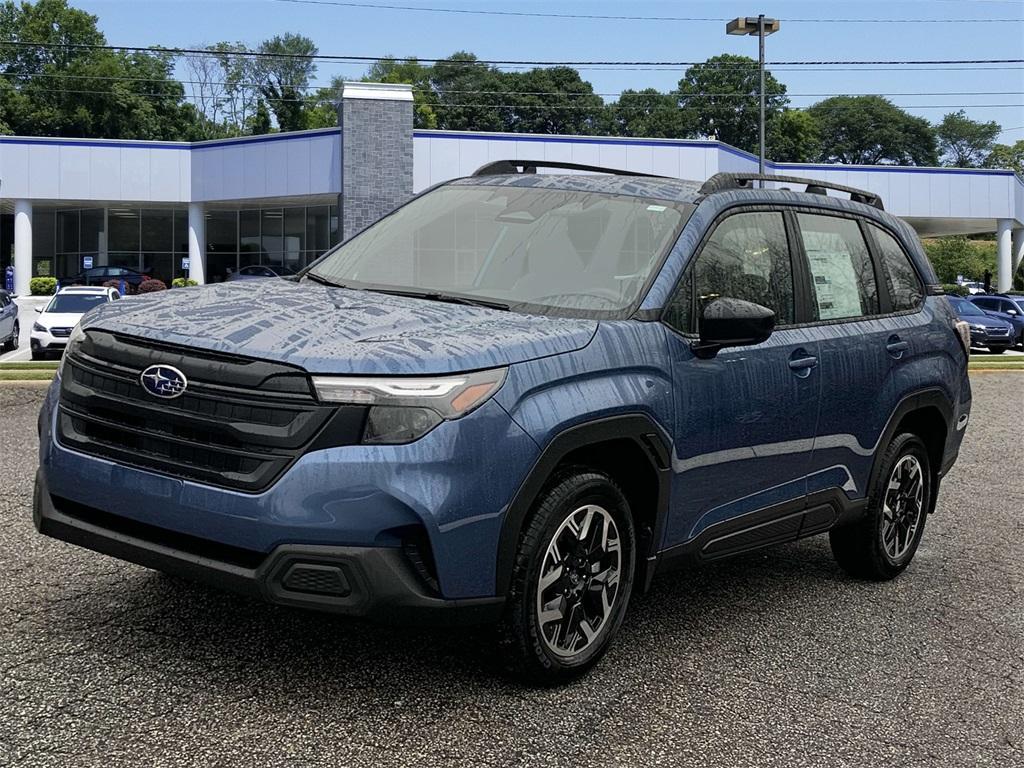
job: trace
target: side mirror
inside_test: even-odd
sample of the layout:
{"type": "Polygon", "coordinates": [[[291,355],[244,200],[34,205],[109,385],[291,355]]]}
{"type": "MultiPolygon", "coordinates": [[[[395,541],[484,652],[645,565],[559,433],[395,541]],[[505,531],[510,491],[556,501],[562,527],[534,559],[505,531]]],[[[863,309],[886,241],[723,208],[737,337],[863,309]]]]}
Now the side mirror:
{"type": "Polygon", "coordinates": [[[35,310],[35,312],[40,314],[43,312],[44,308],[42,307],[36,307],[35,310]]]}
{"type": "Polygon", "coordinates": [[[721,348],[761,344],[770,337],[775,328],[775,313],[766,307],[755,303],[733,298],[716,298],[705,306],[700,321],[699,341],[692,346],[694,353],[701,358],[713,358],[721,348]]]}
{"type": "Polygon", "coordinates": [[[1007,311],[1006,309],[1006,314],[1013,316],[1015,316],[1019,314],[1017,310],[1012,309],[1008,309],[1007,311]]]}

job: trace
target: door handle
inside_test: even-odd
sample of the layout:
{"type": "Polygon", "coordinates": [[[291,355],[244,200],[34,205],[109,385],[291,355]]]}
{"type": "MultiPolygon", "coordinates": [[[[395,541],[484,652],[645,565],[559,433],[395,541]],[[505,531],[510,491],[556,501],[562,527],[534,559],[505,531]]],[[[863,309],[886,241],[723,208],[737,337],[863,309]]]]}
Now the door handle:
{"type": "Polygon", "coordinates": [[[800,378],[805,378],[809,376],[813,368],[817,366],[818,362],[817,357],[811,356],[806,356],[789,360],[788,364],[791,370],[800,378]]]}
{"type": "Polygon", "coordinates": [[[904,352],[909,350],[909,343],[901,339],[897,336],[891,336],[886,345],[886,349],[891,356],[897,359],[901,358],[904,352]]]}
{"type": "Polygon", "coordinates": [[[789,367],[794,370],[798,370],[815,367],[818,362],[816,357],[812,356],[793,359],[789,361],[789,367]]]}

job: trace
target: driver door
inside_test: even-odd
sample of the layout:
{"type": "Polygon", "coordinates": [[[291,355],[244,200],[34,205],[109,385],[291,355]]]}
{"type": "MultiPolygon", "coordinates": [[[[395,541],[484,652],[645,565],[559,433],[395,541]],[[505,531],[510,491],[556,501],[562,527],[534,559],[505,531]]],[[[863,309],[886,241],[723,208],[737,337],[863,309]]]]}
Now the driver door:
{"type": "Polygon", "coordinates": [[[797,288],[805,278],[796,270],[783,213],[769,210],[743,210],[718,221],[693,260],[666,311],[673,382],[675,411],[672,498],[663,547],[668,548],[702,537],[698,547],[702,557],[722,555],[762,544],[796,538],[805,497],[821,394],[821,377],[817,366],[818,344],[810,331],[796,327],[798,309],[797,288]],[[697,358],[690,346],[696,340],[703,306],[720,297],[743,299],[768,307],[776,313],[776,331],[760,345],[721,349],[713,359],[697,358]]]}

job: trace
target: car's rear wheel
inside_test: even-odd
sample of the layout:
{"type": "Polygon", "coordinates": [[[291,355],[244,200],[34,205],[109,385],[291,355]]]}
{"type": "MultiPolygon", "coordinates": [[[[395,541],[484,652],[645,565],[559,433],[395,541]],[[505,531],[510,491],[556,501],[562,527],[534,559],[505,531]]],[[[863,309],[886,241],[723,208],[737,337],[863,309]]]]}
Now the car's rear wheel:
{"type": "Polygon", "coordinates": [[[856,578],[879,581],[893,579],[911,563],[921,541],[933,491],[933,484],[928,453],[920,437],[904,432],[893,439],[882,458],[881,470],[869,495],[866,513],[858,522],[831,530],[830,535],[831,547],[836,561],[848,574],[856,578]]]}
{"type": "Polygon", "coordinates": [[[15,321],[11,337],[1,346],[0,351],[7,352],[17,350],[19,346],[20,328],[19,322],[15,321]]]}
{"type": "Polygon", "coordinates": [[[554,685],[585,673],[606,652],[623,619],[632,590],[636,556],[635,531],[628,503],[618,486],[607,475],[580,467],[559,475],[543,493],[525,527],[516,558],[506,614],[500,628],[502,642],[508,649],[514,670],[531,681],[554,685]]]}

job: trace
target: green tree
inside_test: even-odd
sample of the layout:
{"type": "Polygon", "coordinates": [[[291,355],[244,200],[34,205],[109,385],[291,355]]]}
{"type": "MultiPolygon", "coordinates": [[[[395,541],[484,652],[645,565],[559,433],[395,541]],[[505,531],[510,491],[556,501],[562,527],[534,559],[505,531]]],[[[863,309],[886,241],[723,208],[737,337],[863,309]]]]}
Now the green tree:
{"type": "Polygon", "coordinates": [[[990,153],[1000,132],[1000,125],[994,121],[982,122],[969,119],[963,109],[946,115],[935,129],[939,149],[944,165],[956,167],[979,167],[990,153]]]}
{"type": "Polygon", "coordinates": [[[826,162],[837,162],[849,164],[881,164],[936,165],[938,161],[935,134],[927,120],[910,115],[881,96],[835,96],[813,105],[807,110],[817,121],[821,129],[822,150],[820,159],[826,162]]]}
{"type": "Polygon", "coordinates": [[[595,134],[605,108],[603,100],[593,92],[592,85],[581,78],[578,71],[569,67],[535,68],[525,72],[499,74],[508,92],[507,107],[500,112],[506,120],[505,130],[527,133],[558,134],[595,134]]]}
{"type": "Polygon", "coordinates": [[[511,111],[507,106],[514,97],[509,94],[510,88],[504,73],[492,67],[478,63],[475,54],[460,51],[434,65],[430,82],[437,99],[438,128],[452,130],[504,131],[513,123],[511,111]]]}
{"type": "Polygon", "coordinates": [[[619,100],[609,106],[614,134],[633,137],[678,138],[684,135],[682,116],[676,95],[663,93],[653,88],[648,88],[640,91],[626,90],[619,95],[619,100]]]}
{"type": "MultiPolygon", "coordinates": [[[[714,138],[747,151],[756,152],[758,147],[759,103],[759,75],[757,62],[745,56],[724,54],[710,58],[706,62],[690,67],[679,82],[677,94],[679,106],[685,111],[682,117],[685,134],[714,138]]],[[[788,103],[785,86],[769,72],[765,72],[766,123],[770,123],[788,103]]]]}
{"type": "Polygon", "coordinates": [[[286,33],[262,42],[257,50],[261,55],[255,61],[255,74],[260,84],[260,93],[274,113],[281,131],[301,130],[307,127],[307,114],[308,102],[304,94],[317,70],[315,62],[311,57],[317,55],[318,49],[310,38],[294,33],[286,33]]]}
{"type": "Polygon", "coordinates": [[[270,112],[265,101],[261,99],[259,99],[253,112],[249,119],[247,127],[247,132],[252,135],[260,135],[272,132],[272,126],[270,112]]]}
{"type": "Polygon", "coordinates": [[[0,26],[5,40],[52,44],[58,47],[0,45],[0,67],[6,84],[0,90],[0,121],[15,134],[108,138],[164,139],[191,139],[200,137],[201,117],[191,105],[184,103],[184,88],[173,76],[173,58],[168,54],[127,53],[80,46],[105,45],[105,39],[96,27],[97,17],[69,7],[66,0],[42,0],[18,5],[9,0],[0,6],[0,26]]]}
{"type": "Polygon", "coordinates": [[[996,273],[996,254],[994,241],[973,241],[961,236],[930,239],[924,241],[925,251],[935,270],[941,283],[954,283],[959,275],[972,280],[980,280],[986,270],[996,273]]]}
{"type": "Polygon", "coordinates": [[[817,159],[821,151],[821,128],[816,118],[806,111],[786,109],[778,113],[767,127],[767,156],[778,162],[811,162],[817,159]]]}
{"type": "Polygon", "coordinates": [[[1012,145],[996,144],[984,161],[984,168],[1002,168],[1014,170],[1019,175],[1024,176],[1024,138],[1012,145]]]}
{"type": "Polygon", "coordinates": [[[362,79],[365,82],[374,82],[412,85],[414,101],[414,128],[438,128],[437,104],[438,100],[431,83],[434,68],[419,63],[415,58],[400,60],[389,57],[378,61],[371,65],[362,79]]]}

